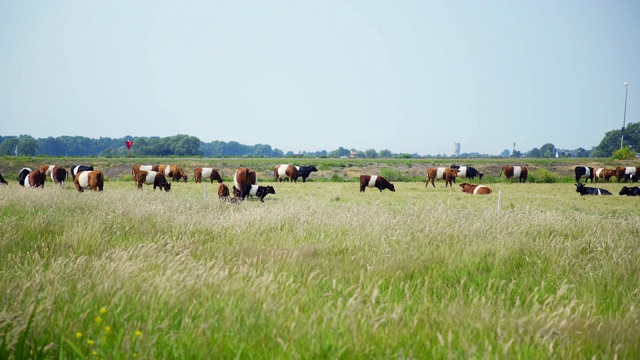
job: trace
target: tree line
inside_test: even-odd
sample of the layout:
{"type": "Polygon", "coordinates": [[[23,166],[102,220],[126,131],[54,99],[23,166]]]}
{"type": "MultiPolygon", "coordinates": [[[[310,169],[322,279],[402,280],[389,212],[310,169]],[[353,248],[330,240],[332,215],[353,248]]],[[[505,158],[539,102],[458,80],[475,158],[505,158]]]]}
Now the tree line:
{"type": "MultiPolygon", "coordinates": [[[[244,156],[259,157],[291,157],[298,156],[321,157],[355,157],[378,158],[401,157],[408,158],[420,156],[415,154],[394,153],[387,149],[378,151],[374,149],[360,150],[341,147],[332,151],[325,150],[295,153],[291,151],[285,152],[266,144],[246,145],[233,141],[227,142],[221,141],[203,142],[194,136],[180,134],[169,137],[139,137],[127,136],[120,138],[103,137],[96,139],[80,136],[67,136],[40,138],[36,139],[29,135],[9,136],[0,136],[0,155],[9,156],[35,156],[39,155],[52,156],[77,156],[124,157],[130,155],[136,157],[155,157],[159,156],[194,157],[240,157],[244,156]],[[125,143],[128,139],[134,141],[130,153],[125,143]]],[[[606,132],[599,145],[589,150],[581,148],[570,150],[559,150],[554,144],[548,143],[525,152],[504,150],[498,157],[609,157],[613,156],[634,157],[640,143],[640,123],[630,123],[624,130],[624,152],[620,145],[622,130],[614,130],[606,132]]],[[[473,153],[464,153],[459,157],[495,157],[496,155],[473,153]]],[[[446,157],[446,154],[438,154],[433,157],[446,157]]]]}

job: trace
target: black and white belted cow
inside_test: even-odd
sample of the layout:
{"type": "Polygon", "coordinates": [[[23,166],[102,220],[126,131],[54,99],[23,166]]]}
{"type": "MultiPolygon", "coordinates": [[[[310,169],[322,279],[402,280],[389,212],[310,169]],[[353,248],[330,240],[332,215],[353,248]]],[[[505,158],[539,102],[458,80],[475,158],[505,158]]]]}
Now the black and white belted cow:
{"type": "MultiPolygon", "coordinates": [[[[473,179],[477,176],[481,180],[484,174],[480,172],[472,166],[453,165],[449,168],[453,169],[457,169],[458,171],[456,177],[463,177],[469,179],[473,179]]],[[[453,180],[454,184],[455,182],[455,177],[453,180]]]]}
{"type": "Polygon", "coordinates": [[[575,169],[575,178],[577,183],[579,183],[581,178],[585,178],[585,183],[587,183],[589,179],[593,184],[594,178],[594,169],[593,167],[581,166],[576,166],[575,169]]]}

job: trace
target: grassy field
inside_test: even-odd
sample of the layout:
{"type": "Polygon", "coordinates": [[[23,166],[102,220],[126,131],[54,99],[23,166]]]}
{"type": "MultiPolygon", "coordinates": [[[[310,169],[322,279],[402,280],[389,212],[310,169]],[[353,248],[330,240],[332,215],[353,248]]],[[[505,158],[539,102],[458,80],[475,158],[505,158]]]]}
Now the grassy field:
{"type": "MultiPolygon", "coordinates": [[[[289,358],[640,358],[640,199],[618,195],[620,183],[599,184],[616,195],[607,197],[579,197],[572,183],[530,184],[492,182],[493,195],[472,196],[440,183],[426,189],[423,181],[396,182],[396,192],[369,190],[361,194],[355,182],[314,181],[294,184],[261,181],[277,189],[262,202],[247,201],[235,206],[217,201],[215,184],[204,184],[175,183],[169,193],[136,188],[125,174],[110,177],[103,193],[79,193],[69,184],[64,190],[47,183],[44,189],[24,189],[14,182],[0,188],[0,273],[1,308],[0,313],[0,358],[177,358],[184,359],[235,358],[258,359],[289,358]]],[[[407,164],[391,167],[398,173],[424,164],[407,164]]],[[[3,162],[4,170],[23,165],[3,162]]],[[[270,164],[255,165],[267,174],[270,164]]]]}

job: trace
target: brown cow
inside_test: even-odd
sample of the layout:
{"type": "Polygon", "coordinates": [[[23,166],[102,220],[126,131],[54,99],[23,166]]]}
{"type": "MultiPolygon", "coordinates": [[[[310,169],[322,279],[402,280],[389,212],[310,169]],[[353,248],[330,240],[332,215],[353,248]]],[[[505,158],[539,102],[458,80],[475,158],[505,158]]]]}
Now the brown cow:
{"type": "Polygon", "coordinates": [[[595,168],[594,171],[594,179],[596,183],[600,179],[604,179],[605,182],[609,182],[612,176],[616,176],[616,172],[614,169],[600,168],[595,168]]]}
{"type": "Polygon", "coordinates": [[[624,178],[625,182],[626,182],[630,179],[634,182],[635,182],[639,181],[637,177],[639,172],[637,167],[629,167],[619,166],[615,169],[616,173],[616,177],[619,184],[624,178]]]}
{"type": "Polygon", "coordinates": [[[44,188],[46,174],[37,169],[30,172],[25,180],[24,185],[26,187],[30,187],[35,188],[40,187],[44,188]]]}
{"type": "Polygon", "coordinates": [[[196,183],[201,183],[202,179],[205,178],[205,179],[209,178],[212,184],[215,179],[220,185],[223,181],[219,173],[214,169],[210,167],[206,167],[204,168],[196,168],[194,171],[194,179],[196,183]]]}
{"type": "Polygon", "coordinates": [[[520,183],[521,182],[525,183],[527,178],[528,172],[526,166],[515,166],[507,165],[502,168],[500,175],[499,173],[499,178],[503,172],[508,180],[509,180],[513,177],[518,178],[520,183]]]}
{"type": "Polygon", "coordinates": [[[97,192],[99,191],[103,191],[104,177],[101,171],[82,171],[77,173],[74,180],[74,184],[78,192],[83,192],[85,188],[89,188],[97,192]]]}
{"type": "Polygon", "coordinates": [[[378,188],[381,192],[385,189],[389,189],[390,191],[395,192],[394,184],[392,184],[382,176],[372,175],[360,175],[360,192],[365,192],[366,187],[374,188],[378,188]]]}
{"type": "Polygon", "coordinates": [[[153,185],[154,191],[158,186],[161,190],[170,191],[171,187],[171,183],[167,182],[166,178],[162,172],[140,170],[136,172],[135,178],[138,189],[142,190],[143,185],[153,185]]]}
{"type": "Polygon", "coordinates": [[[462,189],[462,193],[463,192],[470,194],[489,194],[493,193],[491,189],[484,185],[480,185],[465,183],[459,185],[462,189]]]}
{"type": "Polygon", "coordinates": [[[218,189],[218,196],[220,200],[224,200],[228,199],[230,194],[228,186],[223,183],[220,183],[218,189]]]}
{"type": "Polygon", "coordinates": [[[286,180],[290,180],[293,182],[297,182],[297,178],[299,177],[299,170],[292,165],[285,164],[281,164],[274,167],[275,182],[286,180]]]}
{"type": "Polygon", "coordinates": [[[164,173],[164,174],[167,179],[170,178],[175,181],[179,181],[181,179],[185,182],[187,182],[187,177],[183,170],[178,166],[172,165],[159,165],[158,168],[158,172],[164,173]]]}
{"type": "Polygon", "coordinates": [[[257,185],[257,176],[254,170],[247,168],[238,168],[234,175],[234,183],[233,192],[235,197],[240,197],[244,184],[253,185],[257,185]]]}
{"type": "Polygon", "coordinates": [[[434,181],[444,179],[446,188],[449,184],[452,188],[452,184],[456,177],[459,170],[443,167],[439,167],[437,168],[427,168],[427,175],[426,188],[430,182],[435,187],[434,181]]]}
{"type": "Polygon", "coordinates": [[[136,178],[135,173],[140,170],[147,171],[156,171],[157,173],[159,165],[139,165],[137,164],[133,166],[132,170],[132,174],[134,182],[136,181],[136,178]]]}
{"type": "Polygon", "coordinates": [[[64,187],[64,182],[68,177],[68,171],[63,167],[55,165],[43,165],[40,169],[41,172],[45,173],[45,180],[46,176],[50,176],[54,184],[60,184],[64,187]]]}

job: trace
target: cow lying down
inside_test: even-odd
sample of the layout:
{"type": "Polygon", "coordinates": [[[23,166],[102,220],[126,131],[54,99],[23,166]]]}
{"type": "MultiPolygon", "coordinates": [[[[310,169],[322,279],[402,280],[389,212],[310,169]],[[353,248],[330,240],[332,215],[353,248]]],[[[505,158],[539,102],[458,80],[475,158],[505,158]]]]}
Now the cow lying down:
{"type": "Polygon", "coordinates": [[[478,185],[466,183],[460,184],[460,186],[462,188],[462,192],[470,194],[480,194],[478,195],[487,194],[491,194],[492,190],[486,186],[484,185],[478,185]]]}
{"type": "Polygon", "coordinates": [[[636,196],[640,196],[640,187],[637,186],[628,188],[630,187],[622,186],[624,187],[620,190],[619,195],[636,196]]]}
{"type": "Polygon", "coordinates": [[[584,184],[580,183],[574,185],[576,185],[576,190],[581,196],[586,195],[612,195],[612,193],[605,189],[588,187],[584,186],[584,184]]]}
{"type": "Polygon", "coordinates": [[[272,186],[264,186],[244,184],[241,189],[240,197],[243,201],[247,196],[255,196],[261,201],[259,202],[264,202],[264,198],[269,194],[277,194],[272,186]]]}

